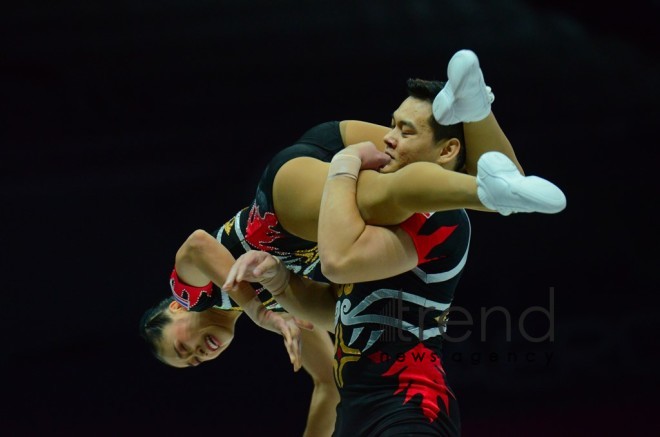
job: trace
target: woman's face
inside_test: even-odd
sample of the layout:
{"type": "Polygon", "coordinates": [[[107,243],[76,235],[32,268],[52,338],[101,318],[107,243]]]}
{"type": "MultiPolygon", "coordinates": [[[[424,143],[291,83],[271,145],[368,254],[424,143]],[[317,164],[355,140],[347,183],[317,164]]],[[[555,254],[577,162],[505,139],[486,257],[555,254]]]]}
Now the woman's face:
{"type": "Polygon", "coordinates": [[[175,302],[171,302],[169,309],[173,321],[164,327],[159,349],[159,355],[162,361],[174,367],[186,367],[199,365],[203,362],[217,358],[228,346],[233,339],[234,325],[234,319],[217,315],[210,310],[199,312],[190,312],[175,302]]]}

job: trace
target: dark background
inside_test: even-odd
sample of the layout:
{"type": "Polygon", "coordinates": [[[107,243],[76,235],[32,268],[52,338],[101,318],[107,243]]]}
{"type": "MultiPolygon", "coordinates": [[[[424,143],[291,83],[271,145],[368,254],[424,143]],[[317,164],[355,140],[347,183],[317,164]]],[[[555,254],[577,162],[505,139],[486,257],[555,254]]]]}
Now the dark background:
{"type": "Polygon", "coordinates": [[[657,427],[658,354],[655,275],[658,264],[657,226],[653,213],[657,199],[657,121],[660,115],[658,1],[592,6],[566,1],[290,1],[183,1],[39,2],[31,0],[4,7],[0,19],[0,145],[1,265],[4,297],[0,362],[2,369],[0,426],[4,435],[171,435],[182,432],[227,435],[301,435],[312,381],[304,373],[292,374],[280,338],[240,319],[234,345],[217,361],[196,369],[172,370],[151,357],[136,333],[140,313],[168,293],[167,280],[177,248],[195,228],[214,229],[251,200],[258,176],[271,155],[315,123],[333,119],[359,119],[386,124],[405,94],[405,78],[445,79],[448,59],[458,49],[469,48],[478,53],[485,77],[497,96],[493,109],[527,171],[555,181],[566,193],[569,207],[559,215],[522,214],[506,217],[471,212],[473,236],[469,262],[454,302],[475,316],[474,325],[453,331],[471,334],[466,341],[448,345],[444,364],[461,405],[464,435],[641,435],[657,427]],[[526,332],[540,337],[552,330],[555,341],[525,341],[517,323],[526,309],[536,306],[552,310],[550,318],[537,311],[524,320],[526,332]],[[513,316],[510,342],[502,316],[489,318],[484,339],[480,310],[502,306],[513,316]]]}

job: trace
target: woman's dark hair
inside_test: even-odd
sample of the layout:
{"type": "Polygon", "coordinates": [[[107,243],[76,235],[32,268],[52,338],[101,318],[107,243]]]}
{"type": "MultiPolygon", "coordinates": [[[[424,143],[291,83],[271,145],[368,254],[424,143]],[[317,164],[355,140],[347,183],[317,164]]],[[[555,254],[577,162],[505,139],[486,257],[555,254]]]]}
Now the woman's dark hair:
{"type": "MultiPolygon", "coordinates": [[[[461,145],[454,170],[464,172],[465,161],[466,157],[466,146],[463,129],[463,124],[461,123],[445,126],[439,124],[431,113],[429,124],[433,128],[435,142],[455,138],[459,140],[461,145]]],[[[409,96],[420,100],[424,100],[432,103],[436,96],[445,87],[445,82],[439,81],[432,81],[413,78],[407,79],[407,90],[409,96]]]]}
{"type": "Polygon", "coordinates": [[[140,319],[139,328],[140,336],[146,341],[149,346],[151,351],[160,360],[158,348],[159,343],[163,336],[163,330],[165,326],[172,322],[172,319],[166,311],[169,305],[173,301],[173,297],[168,297],[153,307],[145,311],[140,319]]]}

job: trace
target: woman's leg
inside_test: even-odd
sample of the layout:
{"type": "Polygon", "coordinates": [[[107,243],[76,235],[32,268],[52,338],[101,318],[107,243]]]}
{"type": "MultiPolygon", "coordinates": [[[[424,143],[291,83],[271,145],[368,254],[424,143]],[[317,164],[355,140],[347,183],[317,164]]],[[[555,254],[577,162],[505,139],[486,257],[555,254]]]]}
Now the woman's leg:
{"type": "Polygon", "coordinates": [[[486,118],[475,122],[463,123],[465,142],[467,143],[466,152],[466,170],[468,174],[476,176],[477,172],[477,164],[480,157],[485,153],[491,151],[496,151],[502,153],[512,161],[517,166],[519,171],[524,174],[522,167],[516,157],[513,147],[501,128],[492,112],[490,112],[486,118]]]}
{"type": "Polygon", "coordinates": [[[476,175],[478,159],[486,152],[493,151],[502,153],[516,165],[520,172],[524,174],[522,167],[518,162],[511,144],[499,125],[491,110],[491,103],[495,100],[490,88],[486,86],[479,62],[475,53],[469,50],[461,50],[452,57],[448,65],[447,72],[448,79],[443,89],[435,98],[433,104],[434,117],[438,123],[445,125],[463,123],[466,146],[466,170],[468,174],[476,175]]]}
{"type": "MultiPolygon", "coordinates": [[[[427,212],[459,209],[463,208],[484,211],[491,211],[482,205],[477,194],[476,177],[448,170],[436,164],[420,162],[411,164],[393,173],[383,174],[373,171],[364,171],[360,173],[358,185],[357,202],[362,216],[368,224],[379,225],[395,225],[404,221],[416,212],[427,212]]],[[[280,223],[288,232],[310,241],[317,241],[318,220],[322,193],[328,172],[329,164],[310,157],[302,157],[291,160],[282,166],[275,179],[273,194],[276,213],[280,223]]]]}
{"type": "Polygon", "coordinates": [[[304,330],[302,336],[302,366],[312,378],[314,385],[304,437],[330,437],[334,430],[336,415],[336,407],[339,400],[339,395],[333,378],[333,361],[334,349],[329,333],[320,329],[310,331],[304,330]]]}
{"type": "Polygon", "coordinates": [[[386,174],[368,171],[361,172],[358,181],[357,200],[360,213],[367,224],[378,225],[389,225],[401,223],[416,212],[422,213],[466,208],[481,211],[491,211],[483,206],[477,194],[477,182],[476,177],[453,171],[447,170],[436,164],[424,162],[410,164],[395,172],[386,174]]]}

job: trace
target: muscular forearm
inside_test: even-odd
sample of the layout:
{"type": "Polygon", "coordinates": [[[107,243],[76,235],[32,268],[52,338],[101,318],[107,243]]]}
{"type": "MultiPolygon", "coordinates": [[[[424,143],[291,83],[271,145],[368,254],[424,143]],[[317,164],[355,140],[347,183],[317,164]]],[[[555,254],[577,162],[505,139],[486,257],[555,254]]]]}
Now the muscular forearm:
{"type": "Polygon", "coordinates": [[[350,279],[354,279],[352,273],[361,267],[358,261],[362,254],[359,247],[365,240],[367,227],[356,204],[357,176],[362,161],[354,153],[354,149],[336,155],[332,160],[322,196],[319,218],[318,245],[323,273],[332,281],[336,283],[346,283],[350,279]]]}
{"type": "Polygon", "coordinates": [[[366,225],[356,204],[356,183],[354,179],[342,175],[336,176],[332,175],[327,178],[322,198],[319,217],[318,238],[319,255],[321,259],[323,273],[331,280],[337,281],[337,274],[353,263],[352,257],[355,253],[350,249],[355,245],[366,229],[366,225]]]}
{"type": "Polygon", "coordinates": [[[345,155],[333,160],[325,186],[321,204],[319,219],[318,245],[322,269],[327,278],[336,283],[343,284],[381,279],[407,271],[416,265],[416,253],[411,241],[400,232],[380,227],[366,225],[357,206],[356,199],[355,161],[347,160],[346,172],[343,158],[350,158],[345,155]]]}

